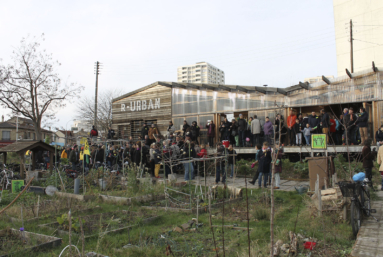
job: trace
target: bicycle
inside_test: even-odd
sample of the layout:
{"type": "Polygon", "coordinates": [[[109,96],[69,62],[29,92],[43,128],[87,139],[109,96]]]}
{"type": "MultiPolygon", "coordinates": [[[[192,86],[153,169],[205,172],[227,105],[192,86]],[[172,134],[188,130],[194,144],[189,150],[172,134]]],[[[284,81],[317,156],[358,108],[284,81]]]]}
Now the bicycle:
{"type": "Polygon", "coordinates": [[[364,216],[369,217],[373,217],[378,223],[378,220],[371,213],[376,213],[376,209],[371,209],[371,202],[369,189],[368,185],[369,181],[365,179],[363,182],[350,182],[344,181],[337,183],[339,186],[343,196],[346,197],[351,197],[351,218],[350,216],[351,222],[352,230],[355,237],[356,237],[360,229],[363,217],[362,213],[363,211],[364,216]]]}

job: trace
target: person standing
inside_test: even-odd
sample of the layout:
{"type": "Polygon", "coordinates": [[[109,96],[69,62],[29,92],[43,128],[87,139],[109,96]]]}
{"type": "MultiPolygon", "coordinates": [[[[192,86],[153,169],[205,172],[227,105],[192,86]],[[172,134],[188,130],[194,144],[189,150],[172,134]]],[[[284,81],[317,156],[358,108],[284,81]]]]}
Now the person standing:
{"type": "Polygon", "coordinates": [[[110,126],[108,132],[108,136],[107,136],[109,140],[110,138],[110,140],[114,138],[115,134],[115,132],[110,126]]]}
{"type": "Polygon", "coordinates": [[[326,140],[327,144],[329,143],[329,139],[330,135],[329,132],[330,122],[330,118],[326,111],[323,108],[321,111],[322,117],[320,125],[321,125],[322,129],[322,133],[325,134],[326,134],[326,140]]]}
{"type": "Polygon", "coordinates": [[[253,135],[253,143],[256,145],[260,144],[260,140],[261,126],[260,120],[257,117],[257,115],[254,115],[254,118],[252,122],[251,123],[251,132],[253,135]]]}
{"type": "Polygon", "coordinates": [[[92,126],[92,130],[90,132],[90,137],[92,138],[93,137],[97,137],[98,135],[98,131],[95,126],[92,126]]]}
{"type": "Polygon", "coordinates": [[[275,120],[276,129],[275,134],[276,132],[276,137],[275,137],[278,142],[278,143],[283,144],[284,140],[285,137],[284,132],[286,129],[284,126],[284,121],[280,114],[277,114],[277,116],[275,120]],[[280,141],[282,142],[279,142],[279,133],[281,134],[281,138],[280,141]]]}
{"type": "Polygon", "coordinates": [[[169,125],[167,129],[167,137],[169,140],[175,131],[175,128],[172,121],[169,121],[169,125]]]}
{"type": "Polygon", "coordinates": [[[149,129],[148,133],[149,139],[151,144],[155,143],[155,136],[159,134],[158,131],[158,130],[155,124],[153,123],[152,123],[150,128],[149,129]]]}
{"type": "Polygon", "coordinates": [[[146,122],[145,123],[144,121],[143,126],[141,130],[141,140],[144,140],[145,139],[145,135],[148,135],[149,129],[146,122]]]}
{"type": "Polygon", "coordinates": [[[346,143],[347,141],[346,133],[347,129],[346,128],[347,126],[345,122],[345,118],[348,114],[349,113],[349,109],[348,108],[344,108],[343,113],[340,117],[341,117],[342,129],[343,134],[342,135],[342,139],[343,143],[346,143]]]}
{"type": "Polygon", "coordinates": [[[303,130],[304,138],[305,136],[306,145],[309,146],[311,145],[311,132],[312,128],[311,130],[310,125],[309,123],[306,123],[306,127],[303,130]]]}
{"type": "Polygon", "coordinates": [[[250,117],[247,123],[246,137],[246,141],[248,137],[250,140],[250,146],[253,146],[254,142],[253,141],[253,134],[251,132],[251,122],[253,121],[253,117],[250,117]]]}
{"type": "MultiPolygon", "coordinates": [[[[256,150],[255,158],[255,162],[251,164],[253,168],[259,161],[259,157],[262,147],[260,144],[257,144],[255,148],[256,150]]],[[[250,181],[248,182],[254,185],[259,177],[259,164],[257,168],[257,169],[252,181],[250,181]]]]}
{"type": "Polygon", "coordinates": [[[220,137],[220,142],[221,142],[226,139],[225,138],[226,129],[223,121],[222,120],[219,127],[220,137]]]}
{"type": "Polygon", "coordinates": [[[228,150],[228,160],[229,170],[231,171],[230,178],[233,178],[234,174],[235,161],[237,157],[234,155],[236,155],[236,151],[234,150],[232,145],[229,145],[228,150]]]}
{"type": "Polygon", "coordinates": [[[276,158],[278,159],[275,162],[275,185],[274,189],[280,189],[280,173],[282,173],[282,161],[283,149],[279,146],[281,145],[276,145],[277,153],[276,158]]]}
{"type": "Polygon", "coordinates": [[[264,126],[263,130],[265,135],[266,141],[269,143],[267,144],[271,144],[271,139],[273,131],[273,125],[269,119],[269,117],[266,117],[264,126]]]}
{"type": "Polygon", "coordinates": [[[191,133],[191,137],[192,141],[197,142],[195,143],[199,144],[198,139],[198,138],[200,134],[200,127],[198,126],[196,121],[193,121],[192,124],[191,128],[190,126],[191,133]]]}
{"type": "Polygon", "coordinates": [[[211,148],[214,146],[215,132],[215,125],[213,121],[209,121],[206,125],[207,131],[207,135],[210,149],[211,148]]]}
{"type": "Polygon", "coordinates": [[[317,134],[319,130],[318,126],[320,125],[320,120],[318,116],[317,116],[315,111],[313,111],[311,115],[308,118],[308,122],[312,130],[311,133],[313,134],[317,134]]]}
{"type": "Polygon", "coordinates": [[[294,115],[292,110],[290,110],[289,115],[287,119],[288,133],[287,132],[289,142],[289,146],[294,145],[295,138],[294,127],[297,118],[296,115],[294,115]]]}
{"type": "Polygon", "coordinates": [[[296,139],[296,145],[300,146],[302,143],[302,132],[301,134],[302,127],[302,123],[300,123],[298,118],[297,117],[296,122],[293,128],[294,128],[294,132],[296,139]]]}
{"type": "Polygon", "coordinates": [[[74,145],[69,157],[69,161],[72,163],[72,169],[75,170],[76,170],[76,166],[78,162],[79,158],[78,152],[78,148],[77,145],[74,145]]]}
{"type": "Polygon", "coordinates": [[[186,133],[188,129],[190,126],[187,122],[188,121],[184,120],[183,125],[182,132],[183,130],[183,135],[185,138],[186,134],[186,133]]]}
{"type": "MultiPolygon", "coordinates": [[[[183,158],[187,159],[190,161],[197,156],[196,155],[196,154],[193,146],[190,141],[186,141],[184,145],[183,154],[184,157],[183,158]]],[[[194,178],[194,171],[193,162],[189,162],[182,165],[184,165],[185,173],[184,177],[185,181],[188,181],[194,178]]]]}
{"type": "Polygon", "coordinates": [[[368,138],[367,130],[368,124],[369,115],[365,110],[365,108],[360,108],[360,112],[357,118],[357,119],[356,123],[359,129],[361,140],[361,144],[359,145],[364,145],[364,141],[368,138]]]}
{"type": "Polygon", "coordinates": [[[366,139],[364,142],[364,146],[362,150],[362,155],[363,167],[365,170],[366,178],[370,179],[368,180],[371,181],[372,181],[372,172],[374,156],[371,151],[371,144],[372,140],[370,139],[366,139]]]}
{"type": "Polygon", "coordinates": [[[334,144],[335,145],[337,144],[337,140],[336,121],[331,115],[330,117],[330,125],[329,129],[330,139],[331,139],[330,144],[334,144]]]}
{"type": "MultiPolygon", "coordinates": [[[[382,174],[383,174],[383,147],[381,148],[379,148],[377,159],[377,163],[380,165],[379,169],[379,173],[382,174]]],[[[381,190],[383,190],[383,177],[382,175],[381,186],[381,190]]]]}
{"type": "Polygon", "coordinates": [[[225,129],[224,136],[224,140],[229,140],[230,142],[231,137],[230,128],[232,124],[231,121],[230,123],[226,117],[224,118],[224,122],[223,126],[225,129]]]}
{"type": "MultiPolygon", "coordinates": [[[[222,183],[225,184],[226,180],[226,179],[225,160],[222,158],[218,158],[216,161],[216,179],[215,181],[217,185],[220,181],[220,177],[222,172],[222,183]]],[[[217,147],[217,157],[221,157],[225,155],[225,150],[222,144],[218,144],[217,147]]]]}
{"type": "Polygon", "coordinates": [[[238,139],[238,125],[236,121],[234,120],[236,119],[232,119],[232,120],[231,124],[229,128],[230,138],[230,143],[234,145],[239,146],[239,145],[236,139],[238,139]]]}
{"type": "Polygon", "coordinates": [[[351,144],[352,145],[356,144],[356,130],[357,128],[355,124],[357,117],[353,112],[353,108],[351,108],[350,107],[349,112],[344,118],[344,120],[347,132],[347,144],[351,144]]]}
{"type": "Polygon", "coordinates": [[[375,136],[377,144],[377,147],[380,148],[380,147],[383,143],[383,124],[376,133],[375,136]]]}
{"type": "Polygon", "coordinates": [[[269,145],[266,141],[265,143],[264,141],[262,149],[259,154],[259,173],[260,171],[258,179],[259,188],[261,188],[262,180],[262,176],[264,176],[264,188],[267,188],[268,177],[270,172],[270,166],[272,158],[271,157],[271,150],[269,149],[269,145]]]}
{"type": "Polygon", "coordinates": [[[239,114],[238,127],[238,139],[240,148],[245,146],[245,135],[247,128],[247,123],[245,119],[244,119],[242,114],[239,114]]]}

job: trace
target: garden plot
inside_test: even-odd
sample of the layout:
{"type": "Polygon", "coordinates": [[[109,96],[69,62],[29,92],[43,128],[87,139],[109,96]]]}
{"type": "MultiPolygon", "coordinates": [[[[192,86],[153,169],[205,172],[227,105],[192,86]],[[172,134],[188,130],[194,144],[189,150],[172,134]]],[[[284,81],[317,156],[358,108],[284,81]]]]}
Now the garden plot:
{"type": "Polygon", "coordinates": [[[34,252],[46,248],[50,248],[61,245],[62,239],[60,238],[38,234],[30,232],[22,231],[8,228],[0,231],[0,257],[15,255],[13,254],[28,251],[32,251],[34,252]]]}
{"type": "Polygon", "coordinates": [[[23,217],[24,222],[34,221],[34,220],[56,216],[58,216],[66,212],[70,209],[72,210],[72,213],[85,212],[93,211],[99,208],[99,207],[92,203],[85,203],[77,204],[77,202],[72,200],[70,204],[69,202],[54,198],[49,199],[43,198],[39,199],[32,194],[32,198],[27,201],[25,197],[18,205],[13,205],[6,211],[6,215],[13,221],[21,221],[21,214],[23,217]],[[69,204],[71,205],[69,208],[69,204]]]}
{"type": "MultiPolygon", "coordinates": [[[[74,216],[71,216],[71,230],[73,234],[80,235],[80,218],[83,225],[83,231],[86,238],[94,236],[101,234],[105,234],[115,232],[119,232],[144,223],[147,223],[157,218],[158,217],[153,215],[149,212],[144,210],[139,212],[135,212],[122,210],[121,211],[117,211],[105,213],[90,215],[78,217],[74,216]]],[[[67,214],[63,214],[63,215],[57,218],[57,222],[39,225],[41,227],[47,228],[58,232],[58,234],[62,234],[64,235],[69,233],[69,218],[67,214]]]]}

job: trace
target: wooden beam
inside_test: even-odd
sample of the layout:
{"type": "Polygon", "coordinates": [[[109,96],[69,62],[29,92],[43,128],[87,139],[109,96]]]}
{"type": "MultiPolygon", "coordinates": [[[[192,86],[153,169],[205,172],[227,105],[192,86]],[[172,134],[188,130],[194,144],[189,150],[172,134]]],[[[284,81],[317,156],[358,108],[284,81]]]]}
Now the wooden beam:
{"type": "Polygon", "coordinates": [[[257,87],[254,87],[254,90],[257,92],[264,94],[266,94],[266,90],[261,89],[257,87]]]}
{"type": "Polygon", "coordinates": [[[188,87],[196,89],[200,89],[200,86],[194,85],[196,84],[187,83],[187,87],[188,87]]]}
{"type": "Polygon", "coordinates": [[[158,80],[157,85],[159,85],[168,87],[172,87],[172,85],[171,84],[159,81],[158,80]]]}
{"type": "Polygon", "coordinates": [[[226,91],[232,92],[234,89],[227,87],[223,85],[218,85],[218,88],[226,91]]]}
{"type": "Polygon", "coordinates": [[[309,90],[309,87],[308,82],[305,82],[303,83],[299,81],[299,85],[300,87],[305,89],[308,90],[309,90]]]}
{"type": "Polygon", "coordinates": [[[170,83],[172,84],[172,87],[174,87],[186,89],[186,85],[181,84],[174,82],[170,83]]]}
{"type": "Polygon", "coordinates": [[[206,84],[201,84],[202,88],[204,88],[214,91],[216,91],[218,88],[213,87],[206,84]]]}
{"type": "Polygon", "coordinates": [[[374,60],[372,63],[372,68],[375,73],[376,71],[377,73],[378,69],[375,65],[374,60]]]}
{"type": "Polygon", "coordinates": [[[240,86],[237,85],[236,88],[238,91],[243,91],[241,92],[249,93],[249,90],[240,86]]]}
{"type": "Polygon", "coordinates": [[[347,75],[348,75],[351,80],[353,78],[351,72],[346,68],[345,70],[347,75]]]}
{"type": "Polygon", "coordinates": [[[277,87],[277,92],[284,95],[287,95],[287,92],[285,90],[278,88],[277,87]]]}
{"type": "Polygon", "coordinates": [[[326,84],[330,85],[331,83],[329,79],[322,75],[322,79],[326,84]]]}

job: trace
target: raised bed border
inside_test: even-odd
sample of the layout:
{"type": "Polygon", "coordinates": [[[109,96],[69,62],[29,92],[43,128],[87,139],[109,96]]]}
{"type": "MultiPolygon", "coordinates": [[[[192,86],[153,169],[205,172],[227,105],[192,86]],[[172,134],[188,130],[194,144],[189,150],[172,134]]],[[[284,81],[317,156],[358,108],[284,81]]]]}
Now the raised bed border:
{"type": "MultiPolygon", "coordinates": [[[[181,208],[167,207],[157,206],[159,207],[153,206],[141,206],[141,208],[153,210],[159,209],[167,211],[177,212],[196,213],[197,213],[197,209],[196,208],[188,209],[181,208]]],[[[224,202],[226,204],[231,204],[242,200],[242,197],[238,197],[238,198],[229,200],[224,202]]],[[[208,212],[208,206],[202,206],[198,208],[199,213],[203,213],[208,212]]],[[[222,206],[223,204],[223,202],[219,202],[211,205],[211,208],[217,208],[222,206]]]]}
{"type": "MultiPolygon", "coordinates": [[[[20,253],[26,251],[34,251],[40,250],[46,248],[52,248],[58,246],[60,246],[62,242],[62,238],[58,238],[53,236],[48,236],[43,234],[33,233],[35,232],[24,231],[23,233],[27,234],[26,235],[31,234],[36,235],[42,237],[46,237],[54,240],[38,245],[27,248],[17,252],[9,253],[0,256],[1,257],[13,256],[15,254],[20,253]]],[[[11,228],[12,231],[18,232],[18,230],[14,229],[11,228]]]]}
{"type": "MultiPolygon", "coordinates": [[[[25,222],[33,222],[40,219],[43,219],[55,217],[57,215],[61,215],[65,213],[64,211],[63,213],[59,214],[52,214],[47,216],[41,217],[37,217],[26,220],[23,221],[25,222]]],[[[74,211],[73,214],[75,213],[82,212],[87,212],[94,209],[101,209],[101,207],[100,206],[96,206],[92,208],[86,208],[88,209],[74,211]]],[[[9,217],[12,221],[13,222],[22,222],[22,220],[20,219],[9,216],[9,217]]]]}
{"type": "Polygon", "coordinates": [[[135,201],[143,203],[144,202],[152,201],[153,200],[160,200],[165,198],[165,195],[155,195],[151,194],[142,196],[133,197],[129,198],[125,197],[113,196],[99,194],[99,198],[105,202],[120,203],[120,202],[128,204],[128,205],[135,201]]]}
{"type": "Polygon", "coordinates": [[[97,196],[93,195],[83,195],[70,193],[60,192],[56,191],[55,193],[58,197],[69,198],[75,199],[81,201],[87,201],[96,199],[97,196]]]}
{"type": "MultiPolygon", "coordinates": [[[[46,228],[52,231],[52,230],[57,231],[58,234],[61,235],[69,235],[69,232],[64,230],[62,230],[52,227],[52,225],[59,225],[58,222],[51,222],[53,223],[49,223],[38,225],[38,227],[45,228],[46,228]]],[[[88,238],[96,236],[108,234],[109,233],[120,232],[124,230],[132,228],[136,226],[138,226],[138,223],[137,225],[133,225],[120,228],[103,232],[90,235],[84,236],[84,238],[88,238]]],[[[161,216],[155,216],[142,220],[142,223],[148,223],[160,217],[161,216]]],[[[129,212],[125,210],[121,210],[119,211],[113,211],[116,212],[129,212]]],[[[73,232],[71,233],[78,236],[80,236],[80,234],[73,232]]],[[[81,217],[85,217],[90,215],[85,215],[87,216],[79,216],[81,217]]],[[[103,214],[105,213],[101,213],[99,214],[103,214]]]]}

